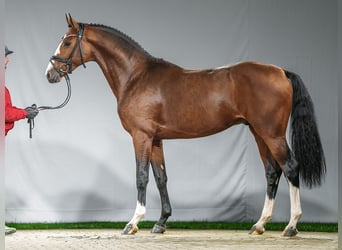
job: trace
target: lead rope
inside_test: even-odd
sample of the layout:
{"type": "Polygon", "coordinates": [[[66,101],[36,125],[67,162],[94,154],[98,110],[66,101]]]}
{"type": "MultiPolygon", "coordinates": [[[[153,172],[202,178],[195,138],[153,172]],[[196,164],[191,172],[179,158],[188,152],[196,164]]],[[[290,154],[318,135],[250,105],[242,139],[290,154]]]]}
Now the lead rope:
{"type": "MultiPolygon", "coordinates": [[[[60,109],[64,107],[69,102],[71,95],[71,88],[70,79],[68,75],[69,74],[65,74],[64,78],[65,78],[67,85],[68,92],[67,95],[66,99],[59,105],[54,107],[50,106],[41,106],[37,108],[37,106],[38,105],[34,104],[30,107],[36,108],[40,111],[45,110],[49,110],[60,109]]],[[[28,119],[29,127],[29,137],[31,140],[32,136],[32,131],[34,128],[34,119],[28,119]]]]}

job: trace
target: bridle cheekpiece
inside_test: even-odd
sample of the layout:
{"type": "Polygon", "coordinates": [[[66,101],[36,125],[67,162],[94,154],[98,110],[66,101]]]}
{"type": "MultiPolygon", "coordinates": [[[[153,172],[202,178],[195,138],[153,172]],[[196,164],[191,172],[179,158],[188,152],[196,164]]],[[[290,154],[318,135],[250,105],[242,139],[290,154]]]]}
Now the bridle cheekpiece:
{"type": "Polygon", "coordinates": [[[71,74],[72,72],[72,59],[77,48],[78,46],[79,50],[80,56],[83,67],[86,68],[86,66],[84,62],[83,57],[81,42],[83,36],[84,30],[84,25],[83,23],[79,23],[79,31],[77,35],[75,34],[65,35],[62,40],[66,39],[65,38],[74,36],[77,37],[77,41],[74,46],[69,56],[69,58],[64,58],[54,55],[49,60],[53,67],[59,75],[61,77],[65,74],[71,74]],[[55,61],[63,63],[60,67],[56,67],[55,63],[52,61],[55,61]]]}

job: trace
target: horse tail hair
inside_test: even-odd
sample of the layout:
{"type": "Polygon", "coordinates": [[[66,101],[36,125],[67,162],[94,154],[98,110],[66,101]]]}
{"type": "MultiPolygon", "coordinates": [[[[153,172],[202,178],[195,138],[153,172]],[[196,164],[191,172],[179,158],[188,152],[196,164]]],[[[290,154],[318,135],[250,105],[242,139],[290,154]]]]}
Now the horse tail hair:
{"type": "Polygon", "coordinates": [[[286,77],[291,81],[293,90],[291,121],[291,143],[294,156],[298,163],[300,178],[307,187],[311,188],[315,186],[321,186],[322,180],[326,173],[326,166],[324,153],[321,142],[318,129],[312,100],[300,76],[294,73],[285,70],[286,77]]]}

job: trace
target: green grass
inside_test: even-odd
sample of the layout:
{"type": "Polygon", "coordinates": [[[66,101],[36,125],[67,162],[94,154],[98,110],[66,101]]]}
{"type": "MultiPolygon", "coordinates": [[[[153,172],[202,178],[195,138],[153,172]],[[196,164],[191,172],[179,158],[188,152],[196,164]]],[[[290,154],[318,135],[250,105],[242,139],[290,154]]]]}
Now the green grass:
{"type": "MultiPolygon", "coordinates": [[[[127,222],[83,222],[81,223],[6,223],[6,225],[17,228],[19,230],[47,229],[123,229],[126,223],[127,222]]],[[[167,222],[167,228],[172,229],[182,229],[203,230],[207,229],[232,230],[248,230],[252,227],[253,223],[243,222],[242,223],[238,222],[167,222]]],[[[338,232],[338,223],[299,223],[297,227],[299,231],[326,232],[338,232]]],[[[288,223],[270,223],[266,225],[266,230],[275,231],[282,231],[288,223]]],[[[155,222],[148,221],[144,221],[139,223],[139,228],[144,228],[151,229],[155,222]]]]}

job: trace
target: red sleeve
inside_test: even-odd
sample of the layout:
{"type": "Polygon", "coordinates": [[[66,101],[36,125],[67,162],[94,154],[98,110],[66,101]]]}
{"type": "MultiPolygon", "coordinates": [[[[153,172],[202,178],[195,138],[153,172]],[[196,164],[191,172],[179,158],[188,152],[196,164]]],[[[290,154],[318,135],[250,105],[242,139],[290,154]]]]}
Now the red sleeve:
{"type": "Polygon", "coordinates": [[[5,122],[8,123],[13,122],[26,118],[27,113],[25,109],[18,108],[12,105],[11,97],[9,92],[7,88],[5,86],[5,122]]]}

